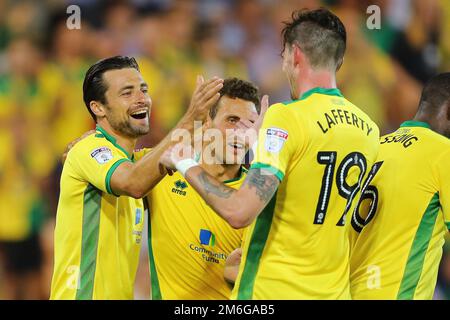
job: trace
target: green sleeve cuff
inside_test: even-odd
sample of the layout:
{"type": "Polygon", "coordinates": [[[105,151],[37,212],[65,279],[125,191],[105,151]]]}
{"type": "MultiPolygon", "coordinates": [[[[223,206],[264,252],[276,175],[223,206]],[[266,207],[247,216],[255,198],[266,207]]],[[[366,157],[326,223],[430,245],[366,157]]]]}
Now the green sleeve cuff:
{"type": "Polygon", "coordinates": [[[450,231],[450,222],[445,222],[446,225],[448,230],[450,231]]]}
{"type": "Polygon", "coordinates": [[[282,181],[284,177],[284,173],[282,171],[275,167],[268,164],[260,163],[261,162],[256,162],[251,165],[250,169],[263,169],[273,174],[278,178],[280,182],[282,181]]]}
{"type": "Polygon", "coordinates": [[[105,183],[107,192],[116,196],[119,197],[119,195],[114,194],[111,188],[110,182],[113,174],[117,167],[124,162],[132,162],[128,159],[122,158],[115,162],[108,171],[105,179],[105,183]]]}

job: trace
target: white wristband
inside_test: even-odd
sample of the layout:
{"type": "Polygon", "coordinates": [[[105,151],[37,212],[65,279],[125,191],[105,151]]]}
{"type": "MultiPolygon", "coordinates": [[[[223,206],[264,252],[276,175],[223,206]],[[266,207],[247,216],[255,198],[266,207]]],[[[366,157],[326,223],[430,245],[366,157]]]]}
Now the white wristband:
{"type": "Polygon", "coordinates": [[[190,159],[185,159],[178,162],[177,162],[175,166],[178,172],[180,172],[183,177],[184,177],[187,171],[191,168],[199,165],[200,164],[193,159],[189,158],[190,159]]]}
{"type": "Polygon", "coordinates": [[[253,144],[251,148],[252,151],[254,155],[256,154],[258,142],[257,139],[253,144]]]}

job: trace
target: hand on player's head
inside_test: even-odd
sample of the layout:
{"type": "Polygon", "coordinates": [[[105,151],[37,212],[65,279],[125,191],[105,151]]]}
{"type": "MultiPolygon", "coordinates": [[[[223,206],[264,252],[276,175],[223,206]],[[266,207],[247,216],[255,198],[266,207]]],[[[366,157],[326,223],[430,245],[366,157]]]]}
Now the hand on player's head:
{"type": "MultiPolygon", "coordinates": [[[[238,133],[236,134],[241,135],[247,137],[257,137],[258,135],[259,130],[261,127],[265,114],[268,109],[269,105],[269,99],[268,95],[264,95],[261,101],[261,110],[259,115],[257,119],[253,122],[245,119],[241,119],[237,124],[236,126],[238,133]],[[256,134],[249,134],[248,130],[254,130],[256,134]]],[[[256,140],[254,141],[249,141],[251,147],[256,140]]]]}
{"type": "Polygon", "coordinates": [[[220,95],[219,91],[223,86],[223,79],[216,77],[205,81],[202,76],[197,76],[197,84],[193,94],[187,114],[188,114],[192,121],[203,121],[206,117],[209,112],[210,108],[220,99],[220,95]]]}

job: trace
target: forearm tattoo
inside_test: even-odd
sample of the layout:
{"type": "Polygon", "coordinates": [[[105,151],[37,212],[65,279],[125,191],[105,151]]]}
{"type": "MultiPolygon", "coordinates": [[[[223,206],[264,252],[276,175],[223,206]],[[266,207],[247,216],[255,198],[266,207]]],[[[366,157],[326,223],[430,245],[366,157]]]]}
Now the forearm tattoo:
{"type": "Polygon", "coordinates": [[[198,176],[199,179],[201,183],[204,187],[206,194],[212,193],[218,197],[223,198],[229,198],[235,190],[226,186],[225,187],[222,183],[218,183],[214,180],[209,177],[207,173],[202,171],[198,176]]]}
{"type": "Polygon", "coordinates": [[[256,189],[256,193],[259,197],[262,202],[268,202],[272,197],[279,185],[279,180],[274,175],[270,175],[262,173],[260,169],[250,169],[247,176],[245,182],[251,190],[253,187],[256,189]]]}

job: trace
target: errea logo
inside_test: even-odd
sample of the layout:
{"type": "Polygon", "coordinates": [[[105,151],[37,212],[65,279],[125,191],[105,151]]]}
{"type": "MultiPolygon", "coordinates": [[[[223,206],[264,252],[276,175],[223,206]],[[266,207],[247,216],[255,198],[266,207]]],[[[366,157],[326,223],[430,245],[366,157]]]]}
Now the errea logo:
{"type": "Polygon", "coordinates": [[[188,186],[186,182],[181,180],[177,180],[174,184],[175,186],[176,187],[172,188],[172,192],[177,194],[179,195],[186,196],[186,191],[184,191],[188,186]]]}

